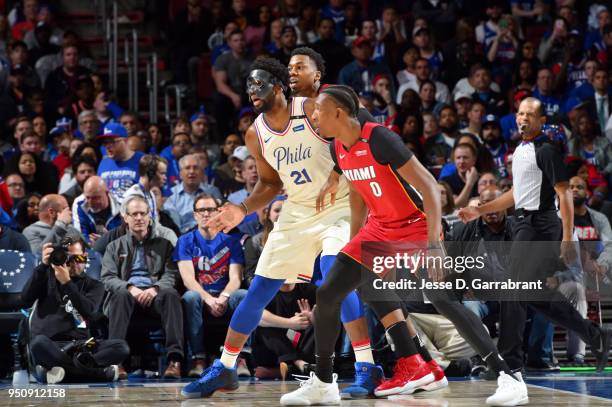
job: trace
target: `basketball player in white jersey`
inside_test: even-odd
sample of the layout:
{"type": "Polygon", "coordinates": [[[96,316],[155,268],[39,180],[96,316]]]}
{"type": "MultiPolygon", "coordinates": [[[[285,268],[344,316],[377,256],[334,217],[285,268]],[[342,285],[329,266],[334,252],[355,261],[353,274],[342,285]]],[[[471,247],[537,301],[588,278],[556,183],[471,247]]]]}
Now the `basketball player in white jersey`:
{"type": "MultiPolygon", "coordinates": [[[[314,100],[296,96],[288,101],[285,95],[288,81],[287,68],[274,59],[262,58],[255,61],[247,81],[247,91],[252,104],[259,115],[246,134],[246,146],[257,162],[259,180],[250,196],[240,205],[226,204],[208,225],[212,230],[227,232],[240,223],[246,215],[266,206],[284,188],[289,195],[280,217],[269,237],[258,262],[256,273],[247,295],[233,314],[221,358],[205,371],[200,379],[186,386],[182,391],[182,396],[190,398],[207,397],[217,390],[235,390],[239,385],[235,367],[236,359],[250,334],[258,325],[264,309],[284,283],[310,282],[312,276],[315,258],[321,253],[321,268],[330,267],[350,233],[350,212],[348,198],[348,183],[342,178],[334,203],[318,213],[315,207],[316,199],[334,166],[329,150],[329,142],[319,136],[312,127],[309,119],[314,109],[314,100]]],[[[382,370],[373,363],[366,329],[364,338],[351,338],[356,352],[369,353],[372,367],[362,379],[362,392],[356,392],[355,397],[371,394],[382,378],[382,370]]],[[[355,315],[345,316],[350,321],[356,321],[364,315],[358,309],[355,315]]],[[[351,293],[354,301],[358,301],[355,293],[351,293]]]]}

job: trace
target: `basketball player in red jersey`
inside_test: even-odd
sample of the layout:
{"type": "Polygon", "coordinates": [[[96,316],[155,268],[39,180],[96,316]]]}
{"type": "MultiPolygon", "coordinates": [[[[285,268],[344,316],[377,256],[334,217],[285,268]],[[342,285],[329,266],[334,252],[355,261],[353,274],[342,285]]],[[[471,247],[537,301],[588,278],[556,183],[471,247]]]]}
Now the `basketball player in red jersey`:
{"type": "MultiPolygon", "coordinates": [[[[332,86],[323,90],[317,98],[313,119],[321,136],[336,138],[329,148],[336,165],[336,172],[341,172],[350,180],[351,241],[341,250],[326,280],[317,292],[317,307],[315,311],[315,330],[317,365],[309,380],[298,389],[281,397],[281,403],[285,405],[306,405],[332,402],[337,388],[332,372],[333,368],[332,355],[339,328],[338,313],[340,302],[347,293],[357,288],[371,287],[375,278],[373,273],[365,270],[362,249],[363,242],[391,242],[395,241],[422,242],[428,246],[428,256],[444,256],[439,240],[441,233],[441,208],[435,180],[404,145],[396,134],[375,123],[366,123],[362,127],[357,119],[358,99],[354,91],[347,86],[332,86]]],[[[433,303],[439,311],[453,322],[459,331],[484,358],[492,369],[499,374],[498,387],[495,394],[487,399],[487,404],[511,406],[528,403],[526,386],[519,376],[514,376],[498,353],[493,343],[478,318],[458,302],[436,298],[433,303]]],[[[394,302],[382,300],[368,301],[392,338],[396,353],[400,353],[392,378],[382,383],[375,391],[375,395],[382,396],[399,393],[409,393],[420,387],[420,383],[431,380],[421,356],[404,345],[411,343],[401,310],[393,308],[394,302]]],[[[429,276],[437,282],[443,278],[442,270],[436,269],[434,261],[434,267],[428,269],[429,276]]],[[[331,187],[321,193],[334,191],[331,187]]]]}
{"type": "MultiPolygon", "coordinates": [[[[321,55],[309,47],[300,47],[293,50],[288,66],[289,80],[289,86],[293,96],[302,97],[316,98],[321,90],[330,85],[321,85],[321,81],[325,75],[325,61],[321,55]]],[[[355,383],[341,390],[342,398],[355,398],[364,393],[362,389],[371,386],[363,384],[372,380],[367,378],[372,375],[371,371],[375,368],[373,360],[369,361],[363,357],[363,352],[355,352],[355,368],[356,376],[355,383]]],[[[361,308],[362,304],[357,295],[356,298],[358,302],[345,300],[341,309],[341,319],[355,350],[357,348],[356,344],[365,343],[370,344],[368,328],[364,318],[359,319],[348,322],[343,316],[343,309],[351,305],[361,308]]],[[[435,384],[429,385],[428,390],[436,390],[448,385],[443,369],[435,362],[418,336],[417,332],[411,321],[407,318],[408,329],[417,349],[427,364],[428,362],[435,377],[435,384]]],[[[358,117],[360,123],[371,122],[375,121],[374,117],[364,108],[360,106],[358,117]]],[[[323,278],[317,283],[322,283],[325,279],[330,268],[322,268],[323,278]]],[[[371,396],[374,389],[380,383],[376,383],[369,392],[371,396]]],[[[350,314],[357,314],[355,311],[350,314]]]]}

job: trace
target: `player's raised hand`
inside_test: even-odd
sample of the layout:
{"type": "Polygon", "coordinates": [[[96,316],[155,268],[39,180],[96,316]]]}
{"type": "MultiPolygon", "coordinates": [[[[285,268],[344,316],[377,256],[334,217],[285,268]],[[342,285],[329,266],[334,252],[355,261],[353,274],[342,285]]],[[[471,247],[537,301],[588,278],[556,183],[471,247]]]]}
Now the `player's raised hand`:
{"type": "Polygon", "coordinates": [[[476,219],[481,216],[479,211],[478,208],[474,207],[464,207],[459,210],[457,214],[458,218],[464,223],[466,223],[476,219]]]}
{"type": "Polygon", "coordinates": [[[221,231],[227,233],[241,222],[246,216],[245,212],[242,206],[236,205],[231,203],[227,203],[218,209],[217,214],[210,219],[206,224],[206,227],[213,233],[217,233],[221,231]]]}
{"type": "Polygon", "coordinates": [[[325,198],[327,194],[330,194],[330,205],[335,205],[336,195],[338,190],[340,174],[333,170],[332,170],[326,182],[322,187],[317,198],[316,203],[316,211],[319,212],[325,209],[325,198]]]}

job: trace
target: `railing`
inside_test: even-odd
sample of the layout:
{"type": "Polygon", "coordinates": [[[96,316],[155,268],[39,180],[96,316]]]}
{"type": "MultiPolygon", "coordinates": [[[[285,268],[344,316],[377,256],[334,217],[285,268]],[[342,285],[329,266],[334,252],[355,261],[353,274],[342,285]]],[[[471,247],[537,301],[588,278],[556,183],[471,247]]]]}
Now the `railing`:
{"type": "MultiPolygon", "coordinates": [[[[118,59],[119,47],[118,24],[118,6],[116,0],[95,0],[96,20],[96,25],[99,30],[98,24],[105,29],[105,36],[108,61],[109,88],[115,96],[118,92],[118,59]]],[[[123,62],[127,69],[128,83],[128,102],[129,110],[139,112],[139,38],[137,29],[133,29],[123,40],[124,53],[123,62]]],[[[146,85],[148,92],[149,115],[151,122],[157,123],[158,117],[158,102],[159,84],[157,68],[158,64],[158,55],[153,52],[146,66],[146,85]]],[[[181,107],[179,95],[184,96],[186,90],[175,91],[178,99],[177,114],[180,114],[181,107]]]]}
{"type": "Polygon", "coordinates": [[[149,121],[152,123],[158,123],[158,88],[159,84],[158,80],[157,61],[158,63],[157,53],[152,53],[150,61],[147,62],[146,71],[146,82],[148,90],[149,100],[149,121]]]}
{"type": "Polygon", "coordinates": [[[174,92],[175,102],[175,117],[179,117],[182,112],[182,99],[186,96],[187,92],[187,86],[183,84],[173,84],[165,87],[164,103],[165,107],[165,118],[167,123],[171,123],[172,118],[170,110],[170,97],[174,92]]]}
{"type": "MultiPolygon", "coordinates": [[[[105,22],[106,34],[107,54],[109,61],[108,67],[109,71],[109,87],[112,93],[116,93],[117,89],[118,45],[118,39],[117,32],[118,34],[117,17],[117,2],[113,1],[111,6],[112,10],[110,16],[104,20],[105,22]]],[[[105,0],[103,3],[104,16],[106,16],[107,5],[105,0]]]]}
{"type": "Polygon", "coordinates": [[[128,90],[129,110],[134,111],[138,111],[139,104],[138,95],[139,97],[138,91],[139,85],[138,76],[139,62],[138,35],[137,31],[133,29],[130,36],[129,34],[124,40],[124,62],[128,72],[128,90]]]}

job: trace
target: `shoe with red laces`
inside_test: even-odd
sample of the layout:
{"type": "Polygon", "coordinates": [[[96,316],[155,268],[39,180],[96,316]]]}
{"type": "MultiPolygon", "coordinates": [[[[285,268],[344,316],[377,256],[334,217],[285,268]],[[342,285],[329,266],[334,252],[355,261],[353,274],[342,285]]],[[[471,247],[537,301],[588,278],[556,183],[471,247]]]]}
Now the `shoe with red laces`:
{"type": "Polygon", "coordinates": [[[417,389],[430,383],[434,382],[435,379],[430,367],[422,358],[419,354],[401,358],[397,360],[394,368],[393,375],[390,379],[385,381],[375,389],[374,394],[378,397],[387,396],[395,394],[411,394],[417,389]]]}
{"type": "Polygon", "coordinates": [[[443,369],[438,365],[436,361],[432,359],[431,361],[427,362],[427,364],[430,368],[430,369],[434,376],[434,381],[426,385],[419,387],[419,389],[426,391],[432,391],[447,387],[448,387],[448,381],[446,377],[443,369]]]}

